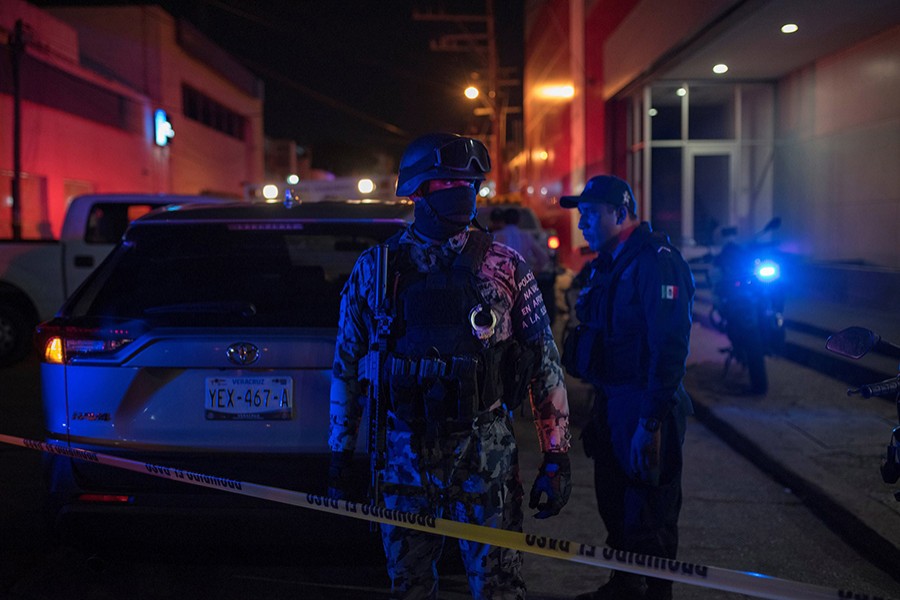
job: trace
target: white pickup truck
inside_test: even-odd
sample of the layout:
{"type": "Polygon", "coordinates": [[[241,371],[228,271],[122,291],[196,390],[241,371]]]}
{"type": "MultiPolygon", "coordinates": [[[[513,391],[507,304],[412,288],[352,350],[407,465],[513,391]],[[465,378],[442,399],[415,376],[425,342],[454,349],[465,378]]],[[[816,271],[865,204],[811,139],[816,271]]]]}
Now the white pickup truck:
{"type": "Polygon", "coordinates": [[[168,194],[95,194],[75,197],[68,206],[59,240],[0,240],[0,366],[12,364],[22,359],[31,348],[33,328],[40,322],[53,316],[65,300],[110,252],[132,220],[151,210],[165,205],[204,202],[222,202],[227,200],[212,197],[168,194]]]}

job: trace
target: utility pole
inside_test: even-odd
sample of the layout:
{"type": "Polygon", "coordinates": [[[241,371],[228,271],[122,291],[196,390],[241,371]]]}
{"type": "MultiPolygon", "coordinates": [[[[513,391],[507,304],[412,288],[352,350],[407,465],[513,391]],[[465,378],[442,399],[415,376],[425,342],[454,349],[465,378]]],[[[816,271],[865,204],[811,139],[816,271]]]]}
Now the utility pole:
{"type": "Polygon", "coordinates": [[[431,41],[430,48],[434,51],[475,52],[485,57],[487,78],[487,89],[485,95],[486,111],[482,112],[476,109],[474,114],[485,114],[490,117],[491,133],[489,144],[497,193],[507,192],[505,151],[506,147],[506,118],[508,110],[505,95],[499,91],[502,83],[499,79],[499,72],[496,42],[493,0],[486,0],[486,8],[485,15],[453,15],[442,13],[421,13],[414,10],[412,19],[422,21],[438,21],[462,24],[480,24],[484,26],[484,33],[445,34],[431,41]]]}
{"type": "Polygon", "coordinates": [[[505,163],[505,123],[501,124],[501,113],[498,103],[500,99],[497,82],[498,62],[496,49],[495,24],[493,9],[493,0],[486,0],[486,17],[488,60],[488,102],[491,109],[490,119],[492,136],[491,153],[495,166],[496,174],[495,178],[497,193],[506,192],[505,163]]]}
{"type": "Polygon", "coordinates": [[[21,239],[21,107],[21,94],[20,65],[25,45],[22,19],[16,21],[10,41],[12,64],[12,72],[14,95],[13,128],[13,178],[11,184],[11,195],[12,199],[11,216],[12,237],[15,241],[21,239]]]}

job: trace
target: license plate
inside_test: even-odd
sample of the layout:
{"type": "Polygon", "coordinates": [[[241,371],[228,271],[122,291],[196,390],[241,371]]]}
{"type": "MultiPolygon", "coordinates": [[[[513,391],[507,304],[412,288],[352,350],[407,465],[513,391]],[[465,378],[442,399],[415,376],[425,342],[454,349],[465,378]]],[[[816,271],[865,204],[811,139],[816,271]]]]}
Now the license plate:
{"type": "Polygon", "coordinates": [[[206,394],[204,407],[207,420],[288,420],[292,418],[293,399],[292,394],[292,379],[288,377],[217,377],[205,379],[206,394]]]}

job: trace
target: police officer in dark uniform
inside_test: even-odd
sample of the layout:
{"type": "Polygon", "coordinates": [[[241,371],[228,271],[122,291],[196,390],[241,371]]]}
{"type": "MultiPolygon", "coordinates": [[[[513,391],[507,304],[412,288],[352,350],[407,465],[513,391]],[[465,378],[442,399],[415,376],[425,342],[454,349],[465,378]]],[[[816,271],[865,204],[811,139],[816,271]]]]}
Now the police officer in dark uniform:
{"type": "MultiPolygon", "coordinates": [[[[681,504],[682,449],[686,417],[693,412],[690,400],[682,385],[689,348],[694,282],[690,268],[665,234],[653,231],[648,223],[638,220],[635,200],[630,185],[615,176],[601,175],[589,180],[580,196],[562,196],[560,206],[579,209],[579,227],[591,249],[599,253],[591,265],[591,273],[576,302],[577,327],[566,335],[563,363],[570,374],[593,384],[597,390],[590,420],[582,434],[586,453],[594,460],[596,496],[599,512],[608,532],[606,544],[612,548],[665,558],[675,558],[678,540],[677,525],[681,504]]],[[[667,600],[672,597],[671,581],[614,570],[609,582],[595,591],[578,596],[579,600],[650,598],[667,600]]]]}
{"type": "MultiPolygon", "coordinates": [[[[522,490],[511,411],[529,397],[544,458],[531,491],[529,505],[540,519],[560,513],[570,491],[568,403],[558,352],[535,277],[520,254],[470,225],[474,220],[476,193],[491,165],[487,150],[478,140],[442,133],[423,136],[410,143],[401,160],[396,195],[409,197],[416,203],[414,224],[388,241],[387,294],[382,305],[374,285],[376,269],[374,248],[361,254],[342,293],[340,327],[335,350],[331,405],[329,496],[342,498],[363,409],[361,381],[372,380],[365,358],[377,336],[387,338],[376,345],[386,348],[379,373],[387,405],[383,471],[379,474],[385,507],[522,532],[522,490]],[[390,331],[384,336],[378,326],[379,319],[390,331]]],[[[380,526],[394,598],[437,598],[437,565],[444,541],[441,537],[393,525],[380,526]]],[[[522,556],[519,552],[462,539],[460,547],[473,598],[524,598],[525,586],[520,574],[522,556]]]]}

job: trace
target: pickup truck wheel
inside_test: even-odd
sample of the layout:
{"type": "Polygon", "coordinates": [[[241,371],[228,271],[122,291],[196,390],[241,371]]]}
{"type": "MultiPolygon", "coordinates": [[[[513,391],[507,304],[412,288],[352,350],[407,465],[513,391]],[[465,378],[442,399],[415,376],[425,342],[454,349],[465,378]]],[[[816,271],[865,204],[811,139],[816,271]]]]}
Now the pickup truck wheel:
{"type": "Polygon", "coordinates": [[[16,308],[11,306],[0,306],[0,366],[8,366],[21,360],[28,352],[31,342],[31,329],[24,314],[16,308]]]}

